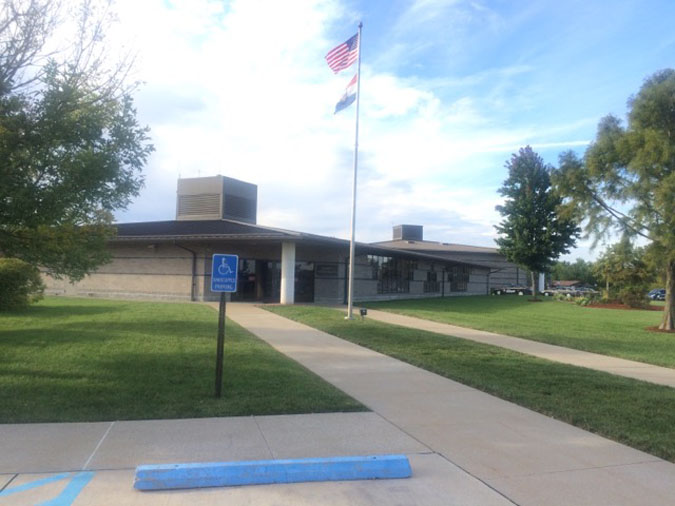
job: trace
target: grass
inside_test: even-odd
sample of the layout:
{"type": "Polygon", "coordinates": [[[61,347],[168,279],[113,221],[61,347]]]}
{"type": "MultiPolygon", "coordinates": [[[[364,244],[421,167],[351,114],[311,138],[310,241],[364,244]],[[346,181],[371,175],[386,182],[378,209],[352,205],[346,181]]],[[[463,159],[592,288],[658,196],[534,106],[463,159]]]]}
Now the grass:
{"type": "Polygon", "coordinates": [[[366,409],[356,401],[230,321],[226,325],[223,392],[221,400],[214,397],[217,313],[209,307],[191,304],[158,303],[79,299],[52,298],[21,312],[0,314],[0,423],[59,422],[200,417],[343,411],[360,411],[366,409]]]}
{"type": "Polygon", "coordinates": [[[451,337],[387,324],[368,319],[349,322],[344,320],[344,312],[327,308],[300,306],[275,306],[266,308],[275,313],[298,321],[363,346],[391,356],[547,415],[671,461],[675,463],[675,389],[634,380],[587,369],[552,362],[500,348],[451,337]]]}
{"type": "Polygon", "coordinates": [[[607,309],[583,307],[570,303],[546,299],[538,303],[527,302],[527,297],[507,296],[470,296],[366,303],[367,307],[416,317],[519,337],[591,352],[675,368],[675,335],[661,332],[648,331],[645,327],[658,325],[661,318],[661,311],[607,309]]]}

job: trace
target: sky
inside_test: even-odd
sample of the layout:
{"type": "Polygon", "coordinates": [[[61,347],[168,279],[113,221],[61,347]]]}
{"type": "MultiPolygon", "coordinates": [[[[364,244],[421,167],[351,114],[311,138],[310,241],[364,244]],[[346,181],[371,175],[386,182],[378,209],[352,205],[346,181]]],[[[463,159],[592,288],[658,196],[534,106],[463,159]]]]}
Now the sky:
{"type": "MultiPolygon", "coordinates": [[[[625,119],[627,98],[638,91],[644,79],[659,69],[675,67],[675,3],[671,0],[562,1],[534,0],[285,0],[116,0],[118,22],[109,35],[137,55],[133,78],[143,82],[134,95],[139,123],[150,126],[150,136],[156,149],[145,168],[145,188],[128,209],[115,214],[119,223],[175,219],[176,178],[223,175],[258,184],[258,224],[349,239],[356,104],[334,115],[334,108],[357,67],[334,74],[325,63],[324,54],[356,33],[359,21],[363,22],[356,241],[369,242],[390,240],[394,224],[423,224],[425,239],[493,247],[500,200],[497,191],[508,174],[504,163],[520,148],[530,144],[549,164],[556,165],[560,153],[570,149],[582,154],[594,136],[599,119],[610,113],[625,119]]],[[[590,251],[586,240],[565,259],[596,257],[602,248],[590,251]]]]}

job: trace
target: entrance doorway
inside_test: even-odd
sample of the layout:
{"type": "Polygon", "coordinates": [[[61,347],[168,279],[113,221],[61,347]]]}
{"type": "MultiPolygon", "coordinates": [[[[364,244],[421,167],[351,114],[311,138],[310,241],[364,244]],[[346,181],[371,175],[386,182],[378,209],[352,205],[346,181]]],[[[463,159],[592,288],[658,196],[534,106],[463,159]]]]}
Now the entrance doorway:
{"type": "MultiPolygon", "coordinates": [[[[280,262],[271,260],[239,259],[239,267],[237,292],[232,294],[232,301],[263,302],[280,302],[281,271],[280,262]]],[[[314,302],[314,262],[297,262],[295,268],[295,302],[314,302]]]]}

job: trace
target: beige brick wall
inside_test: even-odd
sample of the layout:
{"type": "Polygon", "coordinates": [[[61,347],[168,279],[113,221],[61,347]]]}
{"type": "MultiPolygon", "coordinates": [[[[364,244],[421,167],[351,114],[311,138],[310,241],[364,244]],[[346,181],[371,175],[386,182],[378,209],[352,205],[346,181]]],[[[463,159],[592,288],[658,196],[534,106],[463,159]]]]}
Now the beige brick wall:
{"type": "Polygon", "coordinates": [[[49,294],[83,296],[98,296],[140,298],[163,298],[175,300],[190,300],[191,286],[192,254],[173,245],[159,245],[151,247],[144,245],[115,245],[110,247],[113,257],[111,262],[102,266],[76,283],[55,279],[43,272],[43,277],[49,294]]]}
{"type": "MultiPolygon", "coordinates": [[[[72,284],[66,280],[56,280],[44,274],[48,294],[132,298],[148,298],[190,301],[192,285],[192,253],[173,244],[140,242],[135,243],[116,243],[111,246],[112,262],[103,266],[79,282],[72,284]]],[[[442,289],[435,293],[424,293],[424,285],[431,262],[419,261],[410,282],[410,293],[392,294],[377,294],[377,280],[372,279],[372,269],[365,255],[356,257],[354,301],[404,298],[485,294],[487,285],[487,269],[477,267],[472,268],[467,292],[450,292],[450,284],[445,280],[442,289]]],[[[196,300],[212,299],[218,296],[210,292],[211,255],[216,252],[236,254],[243,258],[266,260],[279,260],[281,249],[278,243],[262,243],[253,244],[241,242],[219,243],[210,242],[199,244],[190,243],[189,248],[197,252],[195,284],[194,289],[196,300]]],[[[298,244],[296,256],[298,261],[312,261],[316,264],[324,263],[336,266],[336,275],[327,277],[315,276],[314,297],[316,302],[341,304],[345,298],[345,253],[328,246],[317,246],[298,244]]],[[[443,278],[442,266],[436,263],[435,268],[439,281],[443,278]]]]}

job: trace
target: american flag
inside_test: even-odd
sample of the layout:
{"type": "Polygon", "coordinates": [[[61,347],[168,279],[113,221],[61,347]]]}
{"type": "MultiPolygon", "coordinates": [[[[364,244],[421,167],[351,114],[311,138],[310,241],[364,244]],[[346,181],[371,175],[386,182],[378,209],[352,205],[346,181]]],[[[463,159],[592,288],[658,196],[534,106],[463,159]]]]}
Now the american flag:
{"type": "Polygon", "coordinates": [[[357,33],[345,42],[332,49],[325,57],[330,68],[336,73],[349,67],[357,60],[359,51],[359,44],[358,33],[357,33]]]}

